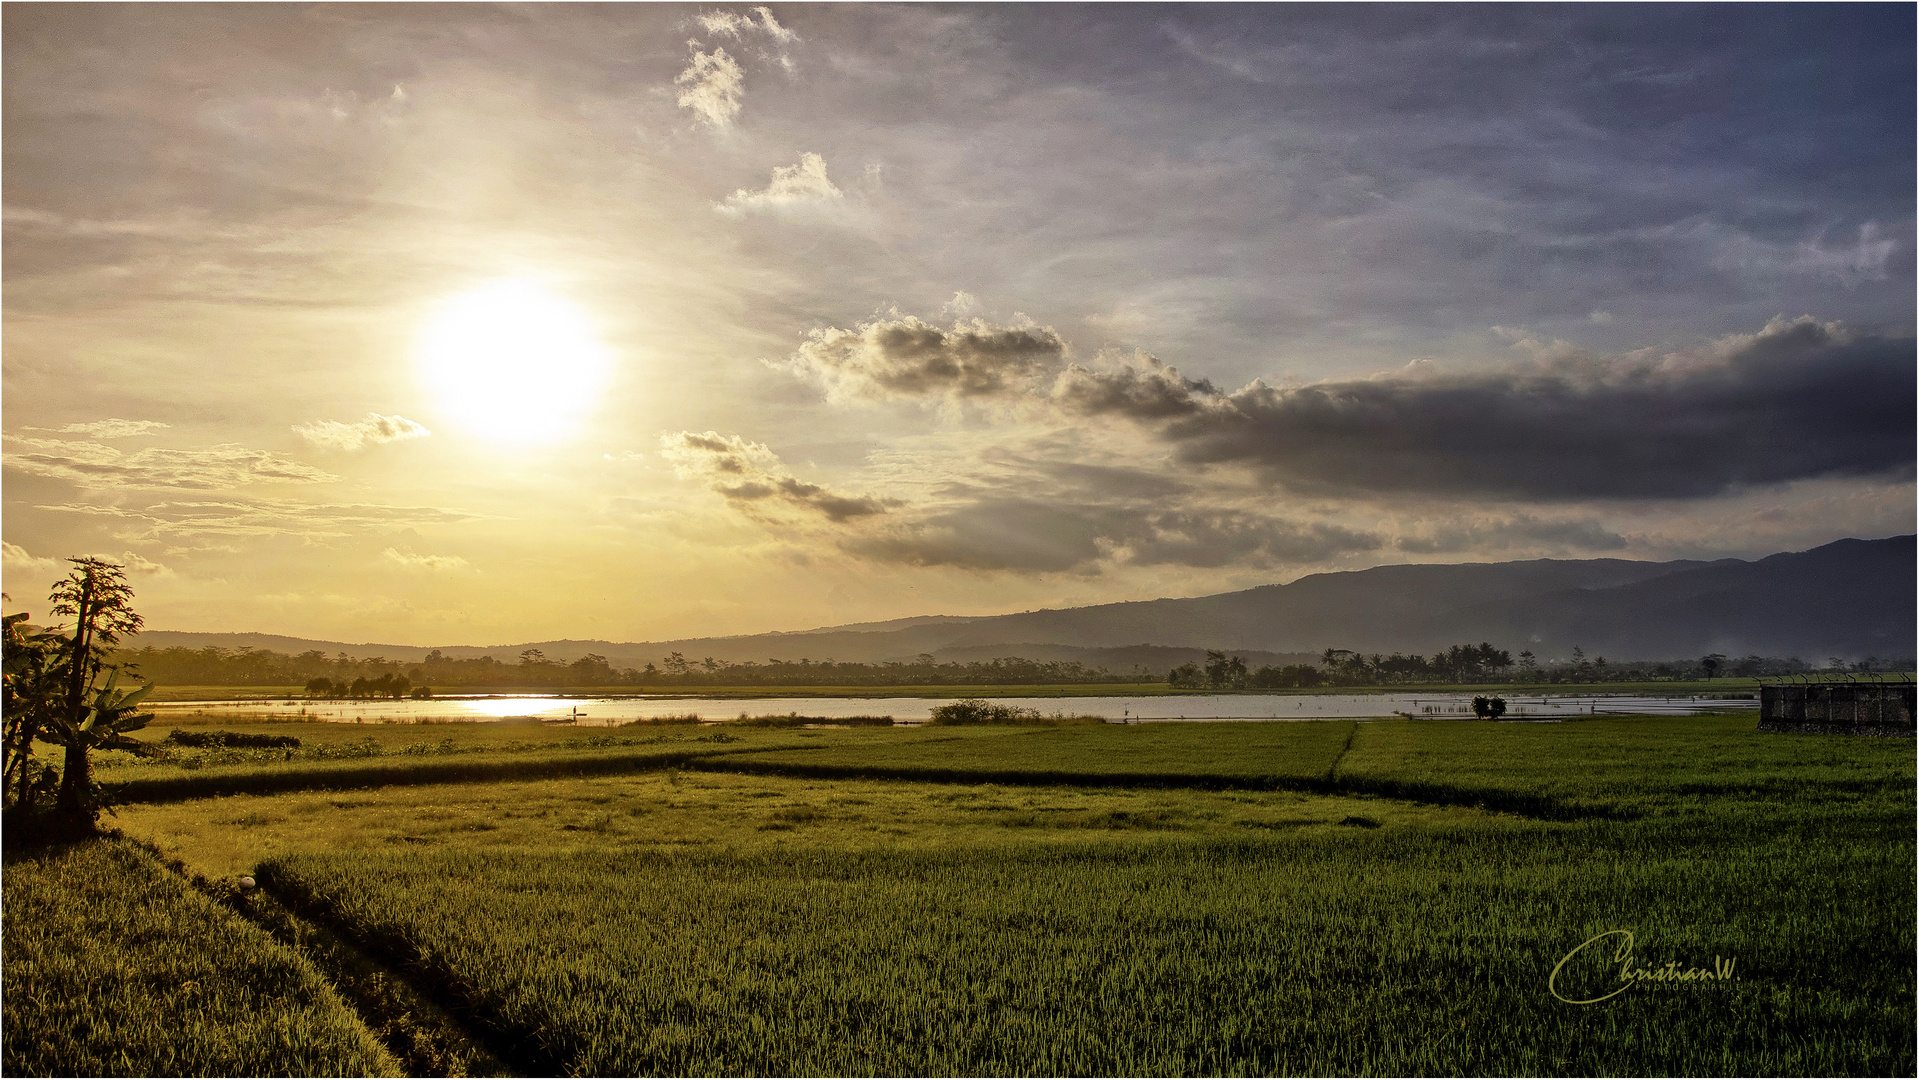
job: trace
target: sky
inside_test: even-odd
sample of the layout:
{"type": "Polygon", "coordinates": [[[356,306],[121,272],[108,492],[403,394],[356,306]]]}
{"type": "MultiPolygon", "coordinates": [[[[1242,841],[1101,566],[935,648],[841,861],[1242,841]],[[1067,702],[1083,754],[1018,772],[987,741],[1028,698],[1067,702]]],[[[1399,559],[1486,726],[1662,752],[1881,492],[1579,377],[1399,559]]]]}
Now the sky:
{"type": "Polygon", "coordinates": [[[122,562],[149,627],[436,646],[576,638],[656,640],[1213,593],[1387,563],[1744,557],[1914,531],[1915,9],[1910,5],[469,5],[13,4],[4,19],[4,577],[9,610],[38,612],[70,555],[122,562]]]}

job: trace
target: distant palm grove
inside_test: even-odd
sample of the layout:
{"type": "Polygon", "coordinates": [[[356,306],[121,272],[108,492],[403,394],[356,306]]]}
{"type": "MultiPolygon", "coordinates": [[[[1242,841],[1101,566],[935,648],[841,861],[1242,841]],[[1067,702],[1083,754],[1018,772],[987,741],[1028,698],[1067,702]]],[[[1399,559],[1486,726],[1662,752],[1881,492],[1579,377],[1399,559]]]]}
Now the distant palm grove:
{"type": "Polygon", "coordinates": [[[1527,650],[1515,656],[1488,643],[1455,646],[1434,656],[1365,655],[1342,649],[1326,649],[1318,663],[1248,667],[1242,658],[1213,650],[1204,662],[1181,665],[1165,675],[1140,668],[1122,674],[1072,661],[1041,661],[1007,657],[971,662],[940,662],[926,654],[911,661],[867,663],[804,660],[730,663],[707,658],[696,661],[675,653],[641,668],[617,668],[595,653],[562,664],[531,648],[509,663],[493,657],[451,658],[436,650],[416,662],[310,651],[295,655],[263,650],[148,648],[120,651],[114,662],[132,665],[139,679],[170,685],[303,687],[310,696],[353,698],[425,697],[435,688],[526,687],[872,686],[1052,685],[1163,682],[1182,689],[1235,690],[1447,684],[1681,681],[1724,676],[1753,677],[1837,669],[1868,670],[1886,667],[1873,660],[1848,666],[1835,657],[1823,669],[1794,658],[1708,656],[1694,660],[1616,663],[1575,650],[1569,661],[1540,662],[1527,650]]]}

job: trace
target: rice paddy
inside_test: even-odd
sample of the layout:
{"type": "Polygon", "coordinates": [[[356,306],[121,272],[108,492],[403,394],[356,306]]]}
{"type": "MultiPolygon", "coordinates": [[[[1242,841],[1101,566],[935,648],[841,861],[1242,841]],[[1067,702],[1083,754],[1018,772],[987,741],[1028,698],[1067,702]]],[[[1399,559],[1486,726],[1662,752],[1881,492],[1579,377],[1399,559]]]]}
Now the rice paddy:
{"type": "MultiPolygon", "coordinates": [[[[362,757],[115,764],[102,780],[175,784],[161,798],[119,807],[121,829],[217,883],[253,872],[276,901],[401,973],[519,1071],[541,1074],[1605,1074],[1884,1075],[1914,1070],[1914,747],[1908,742],[1760,734],[1744,717],[1663,718],[1548,724],[1392,721],[1249,725],[480,731],[450,727],[357,729],[301,746],[371,746],[362,757]],[[316,783],[315,769],[362,769],[316,783]]],[[[15,1058],[15,951],[8,937],[8,1071],[84,1072],[58,1043],[15,1058]]],[[[312,1072],[311,1056],[257,1072],[312,1072]]],[[[327,725],[262,725],[256,730],[299,733],[327,725]]]]}

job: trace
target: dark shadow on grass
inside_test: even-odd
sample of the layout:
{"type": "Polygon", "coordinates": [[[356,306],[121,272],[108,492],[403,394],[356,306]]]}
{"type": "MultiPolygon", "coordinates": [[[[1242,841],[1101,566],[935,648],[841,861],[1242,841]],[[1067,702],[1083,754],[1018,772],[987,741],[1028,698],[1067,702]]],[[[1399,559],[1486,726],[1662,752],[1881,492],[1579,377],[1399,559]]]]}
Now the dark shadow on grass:
{"type": "Polygon", "coordinates": [[[1048,770],[1006,770],[935,768],[886,768],[755,761],[714,755],[687,761],[688,770],[820,780],[908,781],[920,783],[1019,786],[1064,786],[1094,788],[1289,791],[1326,795],[1369,795],[1407,801],[1470,807],[1552,821],[1595,819],[1625,820],[1638,816],[1611,805],[1567,802],[1547,796],[1422,782],[1399,782],[1356,777],[1331,778],[1182,773],[1084,773],[1048,770]]]}

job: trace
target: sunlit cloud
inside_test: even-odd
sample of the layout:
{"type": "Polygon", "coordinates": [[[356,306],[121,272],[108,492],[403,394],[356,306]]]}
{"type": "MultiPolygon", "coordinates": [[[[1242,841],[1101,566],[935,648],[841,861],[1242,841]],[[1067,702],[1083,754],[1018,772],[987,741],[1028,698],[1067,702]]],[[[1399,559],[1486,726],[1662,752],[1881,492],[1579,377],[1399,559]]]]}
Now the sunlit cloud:
{"type": "Polygon", "coordinates": [[[818,153],[802,153],[798,165],[775,167],[768,188],[757,190],[740,189],[717,205],[716,209],[731,216],[741,216],[745,211],[829,202],[842,198],[843,193],[828,177],[824,160],[818,153]]]}
{"type": "Polygon", "coordinates": [[[294,431],[313,445],[336,450],[351,451],[364,447],[398,441],[427,437],[432,433],[423,425],[401,416],[370,413],[364,420],[351,424],[328,420],[321,420],[293,427],[294,431]]]}
{"type": "Polygon", "coordinates": [[[149,448],[130,454],[99,443],[18,437],[8,437],[5,467],[27,473],[59,479],[92,488],[123,488],[217,490],[262,483],[321,483],[337,481],[338,476],[268,451],[251,449],[238,444],[222,444],[200,450],[149,448]]]}
{"type": "Polygon", "coordinates": [[[40,587],[37,583],[43,579],[49,584],[60,576],[66,566],[63,561],[55,558],[34,556],[23,547],[12,542],[0,541],[0,573],[4,573],[8,593],[18,602],[24,602],[35,594],[28,590],[40,587]]]}
{"type": "Polygon", "coordinates": [[[799,41],[799,35],[779,23],[770,9],[764,6],[755,6],[747,16],[724,10],[702,12],[696,19],[708,34],[729,36],[740,40],[755,32],[762,33],[773,40],[786,43],[799,41]]]}
{"type": "Polygon", "coordinates": [[[28,428],[27,430],[49,431],[62,434],[79,434],[98,439],[116,439],[140,436],[168,428],[168,424],[155,421],[135,421],[115,418],[86,423],[71,423],[59,428],[28,428]]]}
{"type": "Polygon", "coordinates": [[[743,72],[739,65],[723,48],[715,47],[711,53],[701,52],[696,41],[690,44],[692,53],[687,66],[675,79],[675,84],[684,87],[677,99],[679,106],[692,110],[698,121],[716,129],[728,128],[741,112],[744,89],[743,72]]]}
{"type": "Polygon", "coordinates": [[[403,551],[392,546],[381,551],[381,559],[407,570],[437,573],[449,573],[464,569],[468,566],[468,561],[462,557],[426,554],[417,554],[410,549],[403,551]]]}
{"type": "Polygon", "coordinates": [[[481,516],[460,510],[426,506],[402,506],[367,504],[306,504],[288,501],[221,500],[160,502],[140,507],[107,506],[75,503],[39,505],[36,509],[97,517],[119,522],[117,534],[126,539],[148,538],[174,540],[214,537],[294,537],[310,540],[334,539],[365,532],[414,526],[455,524],[476,520],[481,516]]]}
{"type": "Polygon", "coordinates": [[[851,330],[834,327],[815,329],[783,367],[823,385],[831,401],[880,400],[904,398],[983,399],[1019,394],[1048,367],[1066,356],[1066,343],[1054,329],[1025,322],[998,326],[979,319],[961,319],[945,330],[912,316],[896,316],[859,324],[851,330]]]}
{"type": "Polygon", "coordinates": [[[840,494],[793,477],[770,447],[732,435],[684,431],[661,435],[661,456],[671,463],[679,477],[700,482],[723,497],[733,507],[752,516],[764,516],[771,508],[795,508],[817,513],[830,522],[841,523],[885,513],[886,505],[877,499],[840,494]]]}

